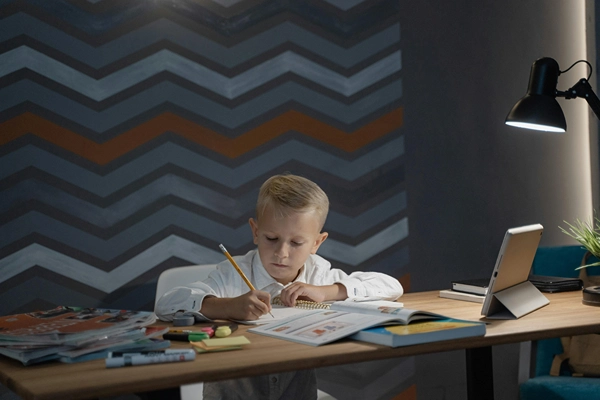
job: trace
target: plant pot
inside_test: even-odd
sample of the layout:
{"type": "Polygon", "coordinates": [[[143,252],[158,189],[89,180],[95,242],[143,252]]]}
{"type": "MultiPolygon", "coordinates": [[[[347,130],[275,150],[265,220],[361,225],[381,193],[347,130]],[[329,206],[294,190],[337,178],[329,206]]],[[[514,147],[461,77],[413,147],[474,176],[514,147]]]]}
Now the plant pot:
{"type": "Polygon", "coordinates": [[[590,286],[583,289],[583,293],[582,302],[584,305],[599,306],[600,306],[600,286],[590,286]]]}

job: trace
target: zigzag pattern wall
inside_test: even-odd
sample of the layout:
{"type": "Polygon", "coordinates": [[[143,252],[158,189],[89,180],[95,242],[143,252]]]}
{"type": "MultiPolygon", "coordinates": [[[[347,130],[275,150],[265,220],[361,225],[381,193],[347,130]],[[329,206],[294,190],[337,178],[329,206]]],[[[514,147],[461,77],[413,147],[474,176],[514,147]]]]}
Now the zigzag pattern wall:
{"type": "Polygon", "coordinates": [[[268,176],[287,171],[314,179],[329,194],[332,205],[325,229],[331,234],[319,252],[344,271],[373,270],[386,272],[408,284],[408,228],[403,156],[402,66],[398,1],[348,0],[204,0],[125,1],[109,0],[69,1],[22,0],[0,2],[0,312],[4,314],[63,304],[152,310],[156,280],[161,271],[174,266],[223,261],[217,245],[223,242],[232,254],[240,254],[254,248],[247,220],[252,217],[259,186],[268,176]]]}

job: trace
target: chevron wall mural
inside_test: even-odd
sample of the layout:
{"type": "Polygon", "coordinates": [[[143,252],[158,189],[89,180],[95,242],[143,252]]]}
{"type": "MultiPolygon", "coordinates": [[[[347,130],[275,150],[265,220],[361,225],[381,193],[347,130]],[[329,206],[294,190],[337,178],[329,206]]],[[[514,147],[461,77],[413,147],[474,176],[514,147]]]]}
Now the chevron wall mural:
{"type": "MultiPolygon", "coordinates": [[[[224,243],[232,254],[242,254],[254,247],[247,221],[253,214],[259,186],[272,174],[290,172],[312,179],[324,188],[331,200],[331,212],[324,229],[331,234],[319,252],[342,270],[380,270],[400,279],[407,289],[410,283],[404,164],[402,77],[399,3],[395,0],[19,0],[0,0],[0,309],[2,315],[66,305],[152,310],[157,277],[164,270],[176,266],[223,261],[217,244],[224,243]]],[[[414,367],[412,361],[402,367],[408,380],[414,367]]],[[[414,387],[403,395],[413,398],[414,387]]]]}
{"type": "Polygon", "coordinates": [[[253,216],[259,185],[271,175],[288,171],[317,181],[331,197],[331,213],[324,228],[331,234],[319,253],[347,272],[358,270],[384,271],[409,285],[403,131],[402,78],[398,1],[204,0],[63,1],[27,0],[0,2],[0,312],[4,314],[63,304],[152,310],[156,278],[164,270],[175,266],[223,261],[217,245],[223,242],[233,255],[253,249],[248,219],[253,216]]]}

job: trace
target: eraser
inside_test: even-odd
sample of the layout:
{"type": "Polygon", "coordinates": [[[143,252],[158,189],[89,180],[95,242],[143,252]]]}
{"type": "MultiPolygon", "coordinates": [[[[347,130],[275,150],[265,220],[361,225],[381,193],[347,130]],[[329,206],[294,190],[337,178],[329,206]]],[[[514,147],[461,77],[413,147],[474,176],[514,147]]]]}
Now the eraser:
{"type": "Polygon", "coordinates": [[[189,326],[194,325],[195,320],[193,316],[185,315],[177,315],[173,317],[173,325],[176,326],[189,326]]]}
{"type": "Polygon", "coordinates": [[[230,327],[228,326],[219,326],[216,331],[215,334],[215,335],[217,338],[221,338],[229,336],[232,332],[230,327]]]}

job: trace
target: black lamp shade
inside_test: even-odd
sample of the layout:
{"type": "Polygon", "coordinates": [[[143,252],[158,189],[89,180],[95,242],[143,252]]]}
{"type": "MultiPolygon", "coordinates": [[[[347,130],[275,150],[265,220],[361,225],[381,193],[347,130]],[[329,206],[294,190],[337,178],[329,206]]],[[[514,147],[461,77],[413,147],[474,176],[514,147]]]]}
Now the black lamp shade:
{"type": "Polygon", "coordinates": [[[530,95],[528,94],[518,101],[509,113],[506,119],[505,123],[512,126],[543,131],[558,132],[566,132],[566,122],[564,114],[560,106],[554,97],[543,95],[530,95]]]}
{"type": "Polygon", "coordinates": [[[556,86],[560,72],[558,64],[553,58],[541,58],[534,62],[531,69],[529,84],[527,94],[520,100],[515,105],[509,113],[505,122],[508,125],[537,130],[557,132],[566,132],[566,121],[562,110],[556,99],[556,86]]]}

